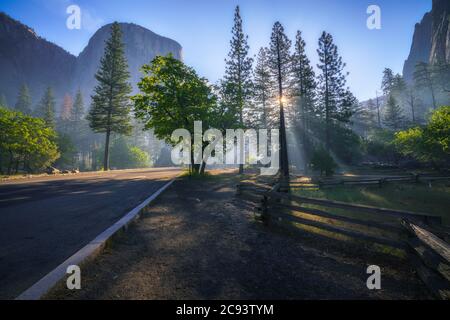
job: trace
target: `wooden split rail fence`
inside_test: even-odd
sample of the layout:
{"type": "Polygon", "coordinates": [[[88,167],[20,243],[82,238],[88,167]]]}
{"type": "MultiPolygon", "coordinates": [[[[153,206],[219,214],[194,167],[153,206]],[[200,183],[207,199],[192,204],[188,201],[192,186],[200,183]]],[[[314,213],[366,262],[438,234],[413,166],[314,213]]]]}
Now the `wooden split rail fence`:
{"type": "Polygon", "coordinates": [[[300,231],[295,225],[296,224],[312,227],[360,240],[404,250],[419,276],[435,296],[441,299],[450,299],[450,231],[442,225],[441,218],[433,216],[405,211],[395,210],[328,200],[298,196],[279,191],[284,189],[280,183],[270,186],[260,184],[242,183],[237,186],[237,193],[244,198],[255,203],[265,224],[291,228],[300,231]],[[345,213],[338,214],[332,210],[345,213]],[[351,215],[345,214],[350,211],[351,215]]]}
{"type": "MultiPolygon", "coordinates": [[[[317,186],[321,188],[333,187],[343,185],[351,186],[364,185],[377,185],[382,186],[387,183],[398,182],[409,182],[413,183],[438,181],[445,180],[450,180],[450,176],[434,176],[415,174],[408,176],[395,176],[379,178],[374,178],[354,179],[350,178],[346,179],[318,179],[317,186]]],[[[300,185],[295,183],[291,183],[295,187],[300,185]]]]}

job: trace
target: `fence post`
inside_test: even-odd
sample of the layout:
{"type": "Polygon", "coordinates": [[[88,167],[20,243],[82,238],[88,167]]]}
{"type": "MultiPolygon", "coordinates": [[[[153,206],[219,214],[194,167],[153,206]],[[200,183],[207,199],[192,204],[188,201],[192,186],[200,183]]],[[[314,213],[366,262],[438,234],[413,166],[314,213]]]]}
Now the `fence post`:
{"type": "Polygon", "coordinates": [[[416,174],[414,175],[415,177],[415,183],[419,183],[420,181],[420,174],[416,174]]]}

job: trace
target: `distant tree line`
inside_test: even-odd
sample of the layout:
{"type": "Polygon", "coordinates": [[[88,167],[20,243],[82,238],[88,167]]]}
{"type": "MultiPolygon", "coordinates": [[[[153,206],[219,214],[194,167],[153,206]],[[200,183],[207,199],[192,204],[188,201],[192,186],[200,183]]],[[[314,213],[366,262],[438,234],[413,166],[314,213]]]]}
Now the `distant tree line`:
{"type": "MultiPolygon", "coordinates": [[[[216,84],[211,84],[192,69],[170,55],[156,58],[142,67],[143,76],[138,86],[141,92],[132,97],[127,63],[119,23],[113,23],[96,76],[97,84],[93,91],[90,108],[86,110],[80,90],[74,96],[65,94],[58,116],[55,111],[55,100],[51,87],[46,88],[37,106],[33,108],[30,93],[26,85],[21,86],[15,106],[16,116],[41,118],[40,123],[53,132],[48,137],[57,147],[57,152],[50,157],[51,163],[63,167],[77,167],[89,160],[91,169],[102,169],[147,166],[156,160],[149,153],[164,144],[169,145],[174,143],[170,138],[174,129],[185,128],[192,131],[194,120],[203,120],[204,130],[215,128],[223,132],[228,128],[280,128],[280,161],[283,176],[289,175],[289,164],[296,164],[299,170],[313,169],[329,175],[336,169],[336,162],[355,164],[364,159],[397,163],[401,158],[412,158],[415,153],[399,146],[420,131],[423,137],[435,137],[427,128],[430,117],[448,118],[442,114],[430,116],[441,105],[449,104],[449,89],[450,67],[445,63],[430,65],[423,63],[417,65],[413,84],[406,83],[402,76],[388,68],[384,70],[381,85],[382,94],[364,104],[360,103],[348,88],[346,66],[332,35],[324,31],[318,40],[317,49],[318,63],[315,69],[306,54],[306,43],[300,30],[296,32],[294,43],[290,40],[280,22],[274,23],[267,47],[260,48],[256,57],[251,57],[248,37],[245,33],[240,8],[236,6],[224,77],[216,84]],[[299,163],[296,155],[289,159],[289,153],[299,152],[303,160],[299,163]],[[412,132],[395,134],[411,128],[412,132]]],[[[30,160],[23,156],[13,156],[6,166],[8,172],[17,170],[19,162],[24,169],[30,168],[30,160]]],[[[205,172],[206,159],[200,164],[191,166],[192,173],[205,172]]],[[[4,96],[0,96],[0,104],[10,108],[4,96]]],[[[238,171],[243,174],[244,168],[241,164],[238,171]]],[[[423,161],[427,156],[414,157],[423,161]]],[[[433,158],[434,163],[443,163],[433,158]]]]}

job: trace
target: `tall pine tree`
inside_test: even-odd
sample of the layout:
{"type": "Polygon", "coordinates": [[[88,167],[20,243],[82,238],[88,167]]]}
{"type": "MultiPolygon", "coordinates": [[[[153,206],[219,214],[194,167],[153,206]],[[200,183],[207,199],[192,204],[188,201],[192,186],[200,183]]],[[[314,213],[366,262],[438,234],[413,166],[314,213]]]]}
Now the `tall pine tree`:
{"type": "Polygon", "coordinates": [[[319,49],[317,50],[319,57],[319,62],[318,67],[321,72],[318,78],[319,85],[318,87],[320,99],[320,111],[325,120],[325,146],[327,151],[330,151],[331,145],[331,132],[333,123],[337,121],[341,121],[350,116],[348,113],[348,103],[351,98],[345,89],[346,77],[344,70],[345,65],[338,53],[338,48],[334,43],[333,38],[330,34],[323,32],[319,40],[319,49]]]}
{"type": "Polygon", "coordinates": [[[392,69],[388,68],[386,68],[383,70],[383,74],[381,88],[383,92],[384,95],[387,96],[389,95],[394,85],[394,79],[395,77],[393,72],[392,69]]]}
{"type": "Polygon", "coordinates": [[[302,118],[303,126],[306,127],[306,119],[312,112],[315,95],[315,90],[316,86],[315,79],[315,74],[312,66],[306,54],[305,48],[306,44],[302,36],[301,31],[297,31],[296,40],[294,47],[294,53],[292,57],[292,65],[293,95],[299,98],[296,113],[297,118],[302,118]]]}
{"type": "Polygon", "coordinates": [[[70,115],[71,120],[75,122],[79,122],[82,121],[84,114],[84,103],[82,94],[80,88],[77,92],[73,106],[71,110],[71,117],[70,115]]]}
{"type": "Polygon", "coordinates": [[[92,104],[87,118],[90,126],[95,132],[101,133],[105,133],[105,145],[103,166],[104,170],[109,170],[109,153],[110,137],[111,133],[129,134],[131,130],[130,119],[130,101],[131,85],[128,83],[129,75],[127,62],[124,53],[124,46],[122,42],[122,36],[119,23],[115,22],[111,28],[111,35],[106,44],[104,55],[101,60],[99,69],[95,76],[98,84],[95,88],[92,98],[92,104]]]}
{"type": "Polygon", "coordinates": [[[273,27],[271,37],[269,53],[269,63],[272,75],[275,80],[279,106],[279,119],[280,123],[279,127],[280,133],[280,165],[281,175],[284,179],[289,177],[289,168],[286,133],[285,118],[284,105],[287,100],[287,92],[290,86],[291,68],[291,57],[290,52],[291,42],[286,35],[283,27],[280,22],[276,22],[273,27]]]}
{"type": "Polygon", "coordinates": [[[81,90],[78,90],[75,96],[74,102],[72,107],[69,119],[69,131],[71,135],[71,138],[76,148],[78,153],[77,157],[78,165],[83,165],[82,161],[83,153],[85,152],[89,152],[89,142],[88,135],[87,124],[84,118],[84,104],[82,95],[81,90]]]}
{"type": "Polygon", "coordinates": [[[48,127],[55,129],[55,101],[52,88],[49,86],[46,90],[42,98],[38,107],[37,113],[38,117],[42,118],[48,127]]]}
{"type": "Polygon", "coordinates": [[[354,109],[354,112],[352,116],[351,121],[352,127],[355,132],[364,137],[367,137],[369,130],[375,127],[376,123],[375,114],[376,110],[376,106],[373,99],[369,99],[366,106],[362,104],[357,104],[354,109]]]}
{"type": "Polygon", "coordinates": [[[387,102],[385,110],[384,118],[384,122],[387,127],[392,130],[396,131],[402,128],[404,121],[403,113],[401,109],[393,95],[390,95],[387,102]]]}
{"type": "Polygon", "coordinates": [[[32,104],[31,97],[29,91],[29,90],[26,84],[23,84],[20,89],[19,92],[16,104],[15,105],[15,109],[27,115],[31,115],[32,111],[31,108],[32,104]]]}
{"type": "Polygon", "coordinates": [[[268,128],[269,120],[269,114],[270,102],[273,97],[273,88],[274,84],[272,76],[271,78],[270,67],[268,61],[268,57],[269,53],[267,48],[261,48],[259,51],[256,62],[254,73],[254,97],[258,112],[255,118],[260,119],[259,124],[260,128],[268,128]]]}
{"type": "MultiPolygon", "coordinates": [[[[248,42],[248,36],[244,35],[239,6],[237,6],[235,10],[234,19],[234,25],[232,29],[232,38],[230,42],[230,51],[226,60],[226,64],[225,79],[224,83],[227,89],[228,100],[232,105],[228,107],[234,108],[239,116],[239,124],[242,128],[244,125],[244,109],[249,106],[252,95],[252,67],[253,59],[248,56],[249,47],[248,42]]],[[[243,163],[239,167],[239,173],[243,173],[243,163]]]]}
{"type": "Polygon", "coordinates": [[[314,105],[316,84],[315,81],[315,74],[305,51],[306,44],[302,36],[301,31],[297,31],[292,60],[292,75],[293,95],[297,97],[297,100],[294,117],[294,122],[298,127],[300,131],[304,157],[305,159],[305,171],[307,168],[308,161],[310,154],[309,145],[307,135],[309,121],[313,113],[314,105]]]}

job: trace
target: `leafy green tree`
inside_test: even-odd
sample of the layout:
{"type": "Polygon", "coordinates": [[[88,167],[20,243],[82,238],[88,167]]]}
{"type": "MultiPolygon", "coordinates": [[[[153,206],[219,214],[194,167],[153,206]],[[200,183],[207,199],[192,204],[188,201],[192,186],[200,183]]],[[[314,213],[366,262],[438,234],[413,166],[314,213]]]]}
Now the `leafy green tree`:
{"type": "Polygon", "coordinates": [[[11,111],[4,108],[0,108],[0,144],[0,171],[8,174],[17,173],[20,167],[22,167],[29,172],[39,171],[49,165],[59,157],[58,149],[56,143],[56,132],[45,123],[42,119],[30,117],[20,112],[11,111]]]}
{"type": "MultiPolygon", "coordinates": [[[[244,35],[239,6],[235,8],[234,25],[232,29],[232,39],[230,42],[231,49],[226,60],[226,68],[224,80],[227,90],[229,101],[233,104],[229,107],[233,107],[239,115],[239,123],[242,128],[244,125],[244,108],[249,108],[249,102],[252,96],[252,67],[253,59],[248,56],[249,45],[248,44],[248,36],[244,35]]],[[[243,163],[239,167],[239,173],[243,174],[243,163]]]]}
{"type": "Polygon", "coordinates": [[[284,106],[287,96],[287,92],[290,88],[290,79],[292,71],[291,64],[291,56],[290,52],[291,42],[286,35],[283,27],[280,22],[275,22],[272,30],[269,53],[269,63],[272,75],[274,77],[278,95],[279,111],[280,149],[280,170],[283,177],[289,177],[289,168],[286,133],[285,116],[284,106]]]}
{"type": "Polygon", "coordinates": [[[334,42],[333,38],[330,34],[323,32],[319,40],[319,50],[318,48],[319,62],[318,67],[321,73],[318,78],[319,85],[318,87],[321,109],[321,113],[324,117],[325,121],[325,147],[328,152],[331,148],[331,129],[334,121],[340,121],[347,122],[351,114],[348,108],[352,98],[351,94],[345,89],[346,81],[346,75],[344,72],[345,64],[338,53],[338,49],[334,42]]]}
{"type": "Polygon", "coordinates": [[[31,108],[32,104],[31,97],[29,91],[29,90],[26,84],[23,84],[20,89],[19,92],[15,106],[15,110],[16,110],[23,113],[27,115],[31,115],[32,111],[31,108]]]}
{"type": "Polygon", "coordinates": [[[393,95],[390,95],[388,100],[386,106],[384,117],[384,122],[386,126],[390,129],[395,131],[401,129],[404,123],[404,119],[403,112],[401,108],[398,104],[396,100],[393,95]]]}
{"type": "Polygon", "coordinates": [[[51,87],[48,87],[45,92],[41,100],[37,110],[37,115],[44,120],[47,126],[53,129],[55,128],[55,101],[52,89],[51,87]]]}
{"type": "Polygon", "coordinates": [[[57,140],[58,150],[60,154],[59,159],[55,162],[55,166],[59,168],[68,169],[73,169],[75,166],[75,158],[77,151],[75,146],[69,134],[63,133],[58,135],[57,140]]]}
{"type": "MultiPolygon", "coordinates": [[[[223,110],[218,108],[217,97],[213,94],[212,89],[207,83],[206,79],[200,78],[194,70],[172,56],[158,56],[148,65],[142,66],[143,76],[138,84],[141,93],[134,96],[135,112],[136,117],[142,120],[146,129],[153,129],[156,136],[170,144],[175,144],[170,138],[174,130],[183,128],[191,132],[192,137],[191,141],[193,150],[193,133],[194,121],[201,120],[204,130],[211,128],[222,128],[224,124],[220,123],[224,118],[223,110]]],[[[192,172],[197,173],[202,169],[200,165],[194,165],[194,154],[191,152],[192,172]]]]}
{"type": "Polygon", "coordinates": [[[131,130],[130,119],[130,110],[129,95],[132,89],[128,81],[129,75],[127,63],[124,52],[124,46],[122,42],[122,36],[119,23],[115,22],[111,28],[111,35],[106,44],[104,55],[101,60],[99,69],[95,76],[98,84],[95,88],[92,98],[92,104],[87,118],[90,126],[94,132],[106,134],[103,164],[103,170],[109,170],[109,153],[110,137],[112,132],[122,134],[129,134],[131,130]]]}
{"type": "Polygon", "coordinates": [[[149,154],[138,147],[129,145],[123,137],[118,137],[113,143],[111,149],[111,166],[118,169],[122,169],[143,168],[150,166],[150,158],[149,154]]]}
{"type": "Polygon", "coordinates": [[[394,143],[394,132],[390,130],[386,129],[376,128],[370,132],[367,138],[364,142],[365,151],[371,158],[378,159],[378,161],[393,163],[395,163],[399,160],[400,156],[394,143]]]}
{"type": "Polygon", "coordinates": [[[445,106],[435,110],[431,116],[429,123],[423,127],[417,127],[396,133],[395,138],[395,144],[402,154],[406,156],[410,156],[421,162],[430,163],[435,167],[440,168],[444,166],[447,167],[450,165],[450,106],[445,106]]]}

